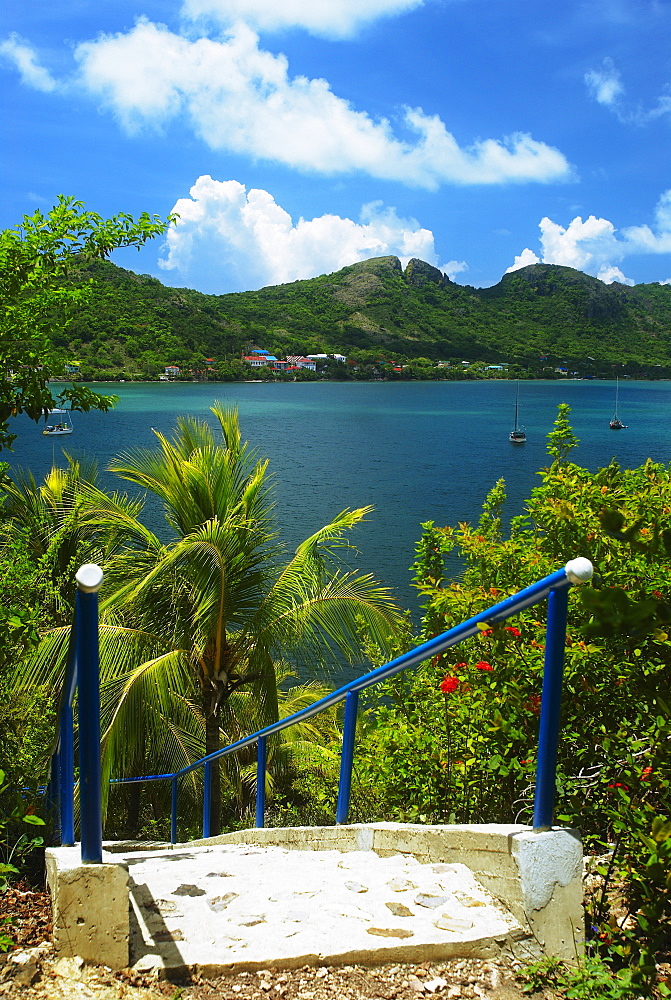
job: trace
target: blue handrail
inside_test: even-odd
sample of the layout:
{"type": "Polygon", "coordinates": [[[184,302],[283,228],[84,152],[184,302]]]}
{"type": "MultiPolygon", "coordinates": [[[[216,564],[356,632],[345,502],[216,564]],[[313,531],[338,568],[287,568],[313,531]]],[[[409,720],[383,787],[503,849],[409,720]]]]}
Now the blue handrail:
{"type": "Polygon", "coordinates": [[[52,753],[50,780],[47,789],[47,799],[50,810],[55,820],[55,835],[59,837],[62,845],[73,845],[75,841],[74,822],[74,732],[72,704],[76,687],[76,649],[77,617],[75,613],[70,633],[64,680],[60,698],[58,714],[58,724],[54,749],[52,753]]]}
{"type": "MultiPolygon", "coordinates": [[[[301,710],[235,742],[173,773],[112,780],[116,784],[171,779],[171,843],[177,840],[178,779],[202,766],[205,771],[204,785],[209,786],[211,762],[257,742],[258,747],[256,824],[263,827],[265,806],[265,769],[266,742],[268,737],[346,700],[336,823],[345,823],[348,817],[357,712],[358,693],[400,672],[414,667],[478,633],[482,624],[496,624],[548,598],[545,656],[533,822],[534,831],[551,829],[554,805],[568,594],[568,587],[591,580],[593,569],[590,561],[581,557],[568,562],[565,567],[408,652],[348,683],[301,710]]],[[[209,794],[204,794],[203,837],[210,836],[209,794]]]]}
{"type": "Polygon", "coordinates": [[[72,705],[75,692],[78,687],[79,771],[81,854],[83,863],[102,863],[102,822],[101,795],[98,612],[98,594],[103,578],[102,570],[95,564],[84,564],[76,574],[77,588],[75,610],[70,636],[64,682],[60,700],[58,730],[52,762],[48,796],[54,809],[62,846],[75,844],[74,775],[74,731],[72,705]]]}

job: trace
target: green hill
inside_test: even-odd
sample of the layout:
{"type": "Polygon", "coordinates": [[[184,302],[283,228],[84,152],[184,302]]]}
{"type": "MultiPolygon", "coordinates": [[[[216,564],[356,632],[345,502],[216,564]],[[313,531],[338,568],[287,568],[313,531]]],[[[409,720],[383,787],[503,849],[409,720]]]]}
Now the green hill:
{"type": "Polygon", "coordinates": [[[216,296],[164,286],[157,280],[100,261],[71,280],[92,279],[92,296],[65,331],[54,338],[64,355],[79,359],[86,371],[158,374],[166,364],[195,365],[207,358],[234,359],[254,345],[279,355],[338,352],[363,359],[378,356],[400,361],[414,359],[513,362],[536,370],[542,357],[581,366],[581,374],[620,362],[633,371],[658,366],[671,367],[671,286],[607,284],[574,269],[553,265],[536,264],[505,275],[498,284],[485,290],[457,284],[427,263],[412,259],[404,270],[398,258],[390,256],[360,262],[328,275],[248,292],[216,296]]]}

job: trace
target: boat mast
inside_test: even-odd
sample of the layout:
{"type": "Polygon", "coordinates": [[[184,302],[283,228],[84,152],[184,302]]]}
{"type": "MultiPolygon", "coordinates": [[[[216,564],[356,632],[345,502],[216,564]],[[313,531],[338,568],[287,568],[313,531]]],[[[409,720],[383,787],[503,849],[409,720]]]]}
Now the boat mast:
{"type": "Polygon", "coordinates": [[[518,415],[519,393],[519,381],[517,381],[516,388],[515,416],[514,427],[514,431],[518,431],[518,415]]]}
{"type": "Polygon", "coordinates": [[[619,378],[620,377],[616,376],[616,398],[615,413],[614,420],[620,419],[618,417],[619,393],[619,378]]]}

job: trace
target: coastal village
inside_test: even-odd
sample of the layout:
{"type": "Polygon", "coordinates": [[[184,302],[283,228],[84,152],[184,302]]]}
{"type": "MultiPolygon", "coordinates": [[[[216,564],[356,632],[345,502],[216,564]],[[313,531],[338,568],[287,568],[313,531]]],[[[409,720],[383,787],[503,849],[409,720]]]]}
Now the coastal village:
{"type": "MultiPolygon", "coordinates": [[[[283,359],[279,359],[266,350],[255,348],[240,359],[254,369],[261,369],[268,368],[272,370],[293,373],[304,370],[316,371],[318,362],[330,359],[345,364],[348,358],[340,354],[322,354],[303,356],[288,356],[283,359]]],[[[181,368],[176,365],[170,365],[165,368],[164,375],[159,377],[162,380],[169,380],[175,378],[179,378],[182,373],[181,368]]],[[[216,362],[212,357],[206,360],[206,365],[213,368],[216,362]]]]}

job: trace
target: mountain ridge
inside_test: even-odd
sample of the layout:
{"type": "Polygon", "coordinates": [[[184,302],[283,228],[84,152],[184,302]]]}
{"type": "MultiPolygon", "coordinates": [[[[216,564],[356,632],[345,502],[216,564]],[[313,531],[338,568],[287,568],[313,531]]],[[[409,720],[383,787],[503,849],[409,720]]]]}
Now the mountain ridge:
{"type": "Polygon", "coordinates": [[[431,264],[413,257],[404,268],[397,256],[382,256],[351,264],[335,272],[251,291],[209,295],[185,288],[165,287],[158,279],[119,268],[110,262],[97,262],[71,277],[73,281],[91,280],[90,301],[79,310],[67,330],[56,335],[55,343],[65,354],[80,355],[95,369],[156,370],[163,365],[201,357],[236,358],[255,345],[279,354],[383,352],[393,359],[459,360],[535,364],[544,357],[618,364],[671,366],[671,286],[655,284],[625,285],[605,282],[563,265],[533,264],[505,274],[496,285],[482,289],[454,282],[431,264]]]}

